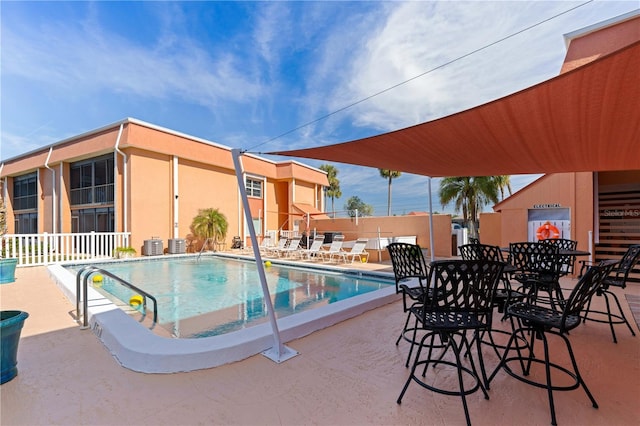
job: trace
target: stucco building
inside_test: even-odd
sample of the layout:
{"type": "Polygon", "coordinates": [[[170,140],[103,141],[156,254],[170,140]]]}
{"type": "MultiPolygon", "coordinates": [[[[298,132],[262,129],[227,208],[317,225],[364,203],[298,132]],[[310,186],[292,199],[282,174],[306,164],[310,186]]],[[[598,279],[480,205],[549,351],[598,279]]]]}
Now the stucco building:
{"type": "MultiPolygon", "coordinates": [[[[561,237],[577,240],[579,249],[592,251],[595,259],[620,257],[630,244],[640,244],[640,169],[634,170],[547,174],[508,198],[494,206],[494,211],[500,214],[484,214],[481,218],[481,237],[484,242],[505,245],[510,241],[533,241],[540,226],[548,221],[559,231],[561,237]]],[[[565,35],[567,51],[561,72],[562,74],[640,40],[640,12],[636,11],[565,35]]],[[[640,140],[638,140],[637,161],[640,166],[640,140]]],[[[640,280],[640,273],[636,273],[635,278],[640,280]]]]}
{"type": "MultiPolygon", "coordinates": [[[[105,232],[130,232],[132,245],[140,254],[146,240],[154,238],[166,241],[170,239],[188,239],[191,232],[190,225],[200,209],[216,208],[227,217],[229,225],[226,241],[228,247],[235,235],[247,241],[248,233],[230,148],[134,119],[129,118],[1,162],[0,174],[7,211],[8,232],[22,234],[105,232]]],[[[244,179],[248,193],[252,219],[259,235],[271,230],[294,230],[302,220],[304,212],[324,210],[324,187],[328,185],[326,172],[295,161],[276,162],[253,155],[242,155],[244,179]]]]}

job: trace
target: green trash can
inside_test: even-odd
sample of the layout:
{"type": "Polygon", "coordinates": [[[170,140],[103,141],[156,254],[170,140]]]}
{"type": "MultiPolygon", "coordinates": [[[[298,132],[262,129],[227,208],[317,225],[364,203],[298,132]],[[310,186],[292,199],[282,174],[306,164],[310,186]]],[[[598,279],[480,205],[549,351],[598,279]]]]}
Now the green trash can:
{"type": "Polygon", "coordinates": [[[24,322],[29,315],[28,313],[21,311],[11,311],[0,311],[0,356],[1,360],[0,377],[0,384],[3,384],[13,379],[17,374],[17,358],[18,346],[21,332],[24,322]]]}

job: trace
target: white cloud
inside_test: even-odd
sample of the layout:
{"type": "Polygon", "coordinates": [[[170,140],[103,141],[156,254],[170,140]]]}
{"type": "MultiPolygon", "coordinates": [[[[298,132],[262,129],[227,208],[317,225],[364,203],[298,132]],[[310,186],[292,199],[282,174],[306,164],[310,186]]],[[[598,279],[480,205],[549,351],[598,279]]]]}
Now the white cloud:
{"type": "Polygon", "coordinates": [[[116,92],[133,97],[162,99],[177,97],[214,109],[219,105],[229,102],[243,102],[260,97],[259,86],[243,77],[242,66],[238,59],[224,51],[209,51],[196,41],[188,38],[162,37],[155,46],[143,45],[102,28],[93,16],[87,25],[64,25],[52,23],[38,27],[21,26],[17,28],[3,21],[3,56],[12,59],[3,63],[3,72],[10,76],[17,76],[46,85],[50,91],[57,93],[68,93],[71,97],[75,91],[85,95],[103,92],[116,92]]]}
{"type": "MultiPolygon", "coordinates": [[[[451,2],[435,3],[409,2],[399,4],[391,10],[385,23],[357,53],[350,69],[351,74],[336,91],[332,106],[344,105],[348,99],[362,99],[441,66],[536,22],[541,15],[550,16],[568,5],[564,2],[556,4],[543,3],[523,4],[516,2],[451,2]]],[[[363,103],[349,111],[356,125],[387,131],[429,120],[480,104],[548,78],[551,74],[538,71],[540,63],[550,59],[558,60],[558,46],[562,47],[562,34],[540,28],[518,36],[429,73],[363,103]],[[518,52],[526,47],[526,52],[518,52]]]]}

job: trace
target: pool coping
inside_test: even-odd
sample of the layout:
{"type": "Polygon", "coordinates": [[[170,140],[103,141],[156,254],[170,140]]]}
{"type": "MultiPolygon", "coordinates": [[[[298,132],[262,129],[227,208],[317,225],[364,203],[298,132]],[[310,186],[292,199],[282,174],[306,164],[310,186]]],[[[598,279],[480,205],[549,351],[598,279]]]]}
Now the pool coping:
{"type": "MultiPolygon", "coordinates": [[[[274,346],[275,340],[270,323],[265,323],[222,335],[195,339],[170,338],[157,335],[122,310],[90,286],[87,291],[88,299],[89,328],[111,353],[120,365],[134,371],[146,373],[175,373],[210,368],[242,360],[268,350],[274,346]]],[[[385,288],[282,318],[277,320],[281,343],[287,343],[389,303],[399,300],[401,296],[396,294],[394,286],[385,288]]],[[[61,264],[48,266],[49,274],[68,299],[75,304],[76,300],[76,276],[61,264]]],[[[358,270],[328,265],[308,265],[276,259],[268,259],[274,263],[298,267],[336,271],[362,276],[394,277],[390,273],[358,270]]],[[[247,260],[248,256],[217,254],[222,257],[232,257],[247,260]]]]}

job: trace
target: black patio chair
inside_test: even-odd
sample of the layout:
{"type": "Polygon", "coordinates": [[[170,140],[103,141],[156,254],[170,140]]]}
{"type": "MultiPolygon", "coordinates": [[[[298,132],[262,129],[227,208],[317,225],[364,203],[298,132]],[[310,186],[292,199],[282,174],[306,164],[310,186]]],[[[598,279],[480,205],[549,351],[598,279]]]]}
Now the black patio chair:
{"type": "MultiPolygon", "coordinates": [[[[614,343],[618,343],[614,329],[614,324],[626,324],[633,336],[635,336],[635,332],[626,317],[617,296],[610,288],[615,287],[625,289],[629,274],[640,260],[640,245],[631,245],[620,260],[614,266],[610,274],[604,279],[601,288],[595,293],[599,296],[603,296],[606,304],[606,312],[603,311],[591,310],[591,303],[589,303],[583,317],[583,322],[587,320],[603,323],[608,323],[610,327],[614,343]],[[610,296],[614,300],[617,306],[617,312],[611,312],[610,296]],[[594,314],[600,316],[595,318],[589,318],[589,314],[594,314]],[[601,317],[606,315],[606,320],[601,317]]],[[[581,269],[588,267],[589,265],[588,261],[581,261],[583,267],[581,269]]]]}
{"type": "Polygon", "coordinates": [[[390,243],[387,247],[391,260],[394,273],[396,288],[396,293],[402,293],[403,297],[403,311],[407,313],[407,317],[401,333],[396,340],[397,346],[402,338],[412,344],[406,363],[407,367],[412,354],[413,346],[413,340],[406,334],[414,330],[408,327],[411,315],[408,310],[415,304],[423,304],[429,296],[429,286],[427,285],[428,269],[421,247],[416,244],[397,242],[395,243],[390,243]]]}
{"type": "Polygon", "coordinates": [[[568,336],[570,331],[579,326],[581,322],[581,312],[593,295],[600,287],[604,278],[610,271],[613,266],[604,264],[589,268],[576,285],[562,307],[562,311],[526,302],[515,303],[507,307],[507,314],[512,321],[513,331],[499,364],[489,378],[489,383],[493,380],[498,372],[502,369],[511,376],[525,383],[547,390],[550,408],[552,426],[557,424],[553,395],[553,391],[568,391],[582,387],[591,401],[594,408],[598,408],[597,402],[591,394],[579,372],[573,351],[568,336]],[[564,341],[571,363],[571,367],[564,366],[550,360],[548,334],[558,336],[564,341]],[[543,365],[545,373],[545,382],[537,381],[530,377],[532,364],[543,365]],[[534,349],[536,340],[542,340],[544,349],[543,356],[535,356],[534,349]],[[526,335],[530,335],[530,341],[523,353],[521,346],[513,344],[526,335]],[[567,384],[567,380],[561,380],[554,374],[554,383],[552,383],[552,370],[560,374],[569,377],[571,384],[567,384]],[[512,364],[520,363],[522,373],[517,372],[512,364]],[[510,356],[511,351],[516,351],[516,355],[510,356]]]}
{"type": "Polygon", "coordinates": [[[505,265],[502,276],[494,297],[494,304],[502,314],[506,305],[515,301],[522,301],[526,294],[512,289],[510,282],[511,274],[516,270],[513,266],[507,263],[500,247],[496,246],[478,243],[470,243],[459,247],[460,252],[463,260],[483,260],[501,262],[505,265]]]}
{"type": "Polygon", "coordinates": [[[562,265],[560,272],[561,272],[561,275],[572,275],[574,272],[574,267],[576,259],[576,256],[571,254],[561,253],[564,251],[575,251],[577,248],[577,241],[568,239],[556,238],[558,239],[551,238],[540,241],[544,244],[549,244],[557,246],[559,250],[559,260],[562,265]]]}
{"type": "Polygon", "coordinates": [[[470,261],[460,260],[444,260],[430,263],[429,281],[433,286],[433,296],[423,304],[416,304],[410,308],[410,314],[414,316],[418,326],[413,332],[416,340],[418,328],[424,333],[420,339],[410,374],[397,400],[399,405],[409,385],[413,380],[424,388],[446,395],[457,395],[461,397],[467,423],[471,424],[466,400],[466,396],[480,389],[483,393],[485,398],[490,399],[485,386],[488,384],[480,343],[480,333],[490,327],[490,320],[492,313],[492,301],[495,290],[503,269],[503,263],[477,260],[470,261]],[[435,367],[442,365],[456,368],[458,380],[458,389],[452,389],[437,387],[443,383],[436,378],[432,380],[431,374],[437,376],[440,369],[432,368],[428,379],[427,372],[429,366],[435,367]],[[480,374],[475,365],[474,355],[471,348],[475,340],[476,354],[479,365],[480,374]],[[464,374],[473,379],[473,384],[465,383],[464,374]],[[434,348],[443,348],[438,356],[434,356],[434,348]],[[421,359],[422,350],[427,350],[428,354],[425,359],[421,359]],[[453,351],[454,360],[444,357],[453,351]],[[422,374],[416,370],[423,365],[422,374]],[[468,334],[474,335],[470,341],[468,334]]]}
{"type": "Polygon", "coordinates": [[[559,281],[561,275],[562,261],[559,255],[559,248],[555,245],[538,242],[518,242],[509,244],[509,263],[513,266],[514,270],[512,277],[522,285],[518,290],[527,294],[531,301],[535,303],[545,303],[553,307],[563,303],[564,297],[559,281]],[[547,296],[539,296],[542,291],[547,296]]]}
{"type": "MultiPolygon", "coordinates": [[[[462,260],[482,260],[499,262],[504,265],[503,271],[493,298],[493,306],[497,308],[499,313],[503,313],[502,320],[506,320],[506,313],[505,308],[512,303],[523,301],[527,296],[525,293],[512,289],[510,281],[511,274],[514,270],[512,265],[506,263],[500,246],[495,246],[477,243],[464,245],[459,247],[461,254],[462,260]]],[[[481,342],[492,347],[499,359],[501,355],[499,349],[505,350],[504,341],[499,344],[493,336],[497,334],[510,335],[509,331],[495,329],[491,325],[481,336],[481,342]]]]}

